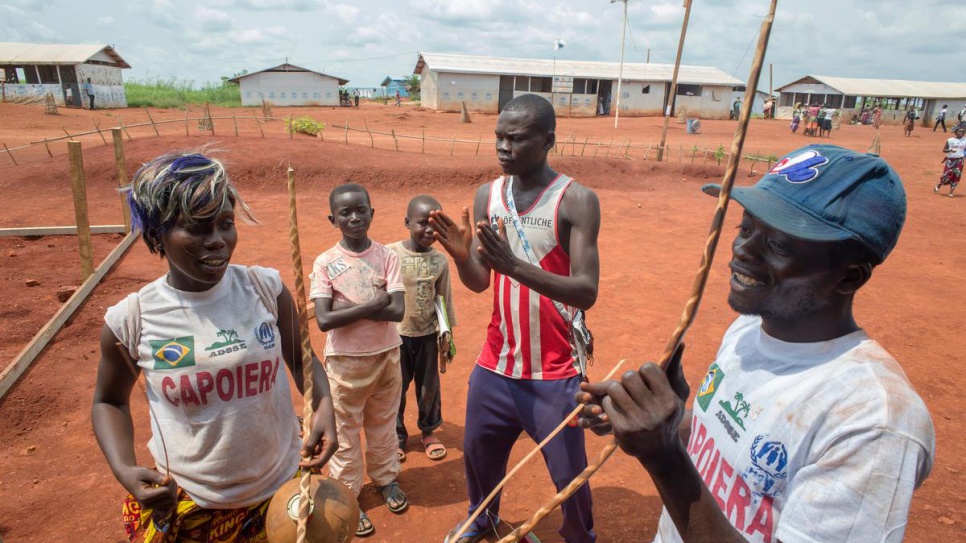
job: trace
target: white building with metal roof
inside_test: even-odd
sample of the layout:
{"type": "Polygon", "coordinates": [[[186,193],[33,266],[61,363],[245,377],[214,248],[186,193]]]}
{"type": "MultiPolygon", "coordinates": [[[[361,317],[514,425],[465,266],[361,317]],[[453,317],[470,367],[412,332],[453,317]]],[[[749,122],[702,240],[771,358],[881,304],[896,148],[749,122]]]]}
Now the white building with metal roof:
{"type": "Polygon", "coordinates": [[[921,82],[917,81],[835,77],[819,75],[808,75],[775,89],[780,93],[778,115],[789,119],[796,104],[827,104],[841,111],[841,119],[845,122],[854,115],[861,115],[863,107],[870,108],[877,104],[883,109],[885,122],[901,122],[907,110],[911,107],[917,110],[925,123],[929,124],[944,104],[950,105],[950,114],[957,112],[966,104],[966,83],[921,82]]]}
{"type": "Polygon", "coordinates": [[[252,106],[261,105],[264,99],[272,105],[285,106],[340,106],[339,89],[349,81],[287,63],[256,72],[242,75],[228,80],[240,84],[242,106],[252,106]]]}
{"type": "Polygon", "coordinates": [[[42,103],[47,93],[52,93],[58,106],[86,107],[88,101],[82,90],[82,84],[90,78],[95,97],[95,107],[127,107],[122,78],[122,70],[132,68],[110,45],[94,44],[47,44],[0,42],[0,70],[2,74],[0,86],[3,102],[42,103]]]}
{"type": "MultiPolygon", "coordinates": [[[[558,116],[592,116],[596,114],[613,114],[618,101],[616,95],[621,64],[615,62],[506,58],[430,53],[420,53],[413,73],[421,76],[421,105],[439,111],[460,111],[464,101],[470,110],[497,114],[512,97],[527,93],[539,94],[551,101],[558,116]]],[[[681,65],[679,69],[677,95],[671,104],[674,109],[686,108],[688,116],[708,119],[728,118],[733,99],[743,93],[745,83],[713,67],[681,65]]],[[[661,115],[667,106],[674,66],[669,64],[624,63],[619,104],[621,116],[640,116],[661,115]]]]}

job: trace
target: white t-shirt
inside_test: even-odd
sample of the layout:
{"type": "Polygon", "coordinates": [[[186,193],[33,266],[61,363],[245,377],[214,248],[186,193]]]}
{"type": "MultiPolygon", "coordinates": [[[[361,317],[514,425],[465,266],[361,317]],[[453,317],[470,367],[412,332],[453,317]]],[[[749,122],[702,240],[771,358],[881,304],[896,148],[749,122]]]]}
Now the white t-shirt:
{"type": "MultiPolygon", "coordinates": [[[[935,435],[929,413],[894,359],[862,330],[830,341],[815,343],[787,343],[764,334],[759,317],[741,316],[725,334],[716,359],[695,397],[693,426],[687,451],[710,491],[729,520],[747,540],[754,542],[900,542],[904,534],[912,493],[927,477],[934,461],[935,435]]],[[[666,509],[662,513],[655,543],[682,542],[666,509]]]]}
{"type": "Polygon", "coordinates": [[[963,158],[966,150],[966,138],[954,138],[948,138],[947,143],[947,148],[949,149],[946,154],[946,158],[963,158]]]}
{"type": "MultiPolygon", "coordinates": [[[[264,501],[297,472],[299,457],[298,421],[295,416],[276,318],[259,298],[244,266],[230,265],[222,281],[205,292],[184,292],[171,287],[164,276],[142,288],[137,295],[140,307],[140,339],[134,338],[127,298],[108,309],[104,319],[121,343],[137,354],[137,361],[148,383],[148,395],[156,421],[152,417],[152,436],[148,446],[160,471],[169,473],[191,498],[203,508],[227,509],[245,507],[264,501]],[[165,465],[165,447],[170,465],[165,465]]],[[[270,268],[253,268],[276,299],[282,288],[279,272],[270,268]]]]}

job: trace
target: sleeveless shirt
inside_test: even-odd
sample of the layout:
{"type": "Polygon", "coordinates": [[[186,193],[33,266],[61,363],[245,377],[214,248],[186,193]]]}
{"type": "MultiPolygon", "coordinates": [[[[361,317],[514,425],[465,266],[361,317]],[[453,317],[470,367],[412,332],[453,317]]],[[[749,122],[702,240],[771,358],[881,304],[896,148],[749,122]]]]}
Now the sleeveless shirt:
{"type": "MultiPolygon", "coordinates": [[[[135,359],[145,377],[153,413],[152,434],[148,447],[161,473],[169,473],[200,507],[211,509],[230,509],[251,506],[272,497],[275,491],[297,472],[299,457],[298,422],[294,412],[277,319],[259,297],[245,267],[231,264],[221,282],[204,292],[184,292],[171,287],[164,276],[140,289],[137,297],[140,309],[140,337],[132,337],[134,328],[126,299],[106,310],[105,321],[123,345],[138,355],[135,359]]],[[[253,267],[276,299],[282,288],[281,279],[277,270],[253,267]]]]}
{"type": "MultiPolygon", "coordinates": [[[[554,380],[568,378],[578,374],[569,339],[569,325],[560,314],[551,300],[511,278],[494,272],[493,311],[486,338],[477,362],[481,367],[510,378],[533,380],[554,380]]],[[[570,258],[559,243],[558,211],[561,200],[572,179],[560,173],[544,190],[529,209],[517,209],[521,225],[537,262],[542,269],[563,276],[570,276],[570,258]]],[[[501,177],[491,183],[487,209],[488,220],[494,224],[499,217],[504,220],[508,242],[514,254],[523,259],[527,258],[505,201],[506,177],[501,177]]]]}

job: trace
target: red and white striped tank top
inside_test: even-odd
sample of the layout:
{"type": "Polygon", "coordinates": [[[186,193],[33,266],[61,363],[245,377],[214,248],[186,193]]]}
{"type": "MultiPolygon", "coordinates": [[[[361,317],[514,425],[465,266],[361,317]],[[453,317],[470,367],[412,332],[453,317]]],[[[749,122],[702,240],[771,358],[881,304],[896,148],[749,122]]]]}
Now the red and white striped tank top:
{"type": "MultiPolygon", "coordinates": [[[[554,380],[572,377],[578,374],[569,339],[569,326],[550,299],[499,273],[494,273],[494,307],[486,338],[477,363],[484,368],[510,378],[536,380],[554,380]]],[[[559,243],[558,220],[559,204],[572,179],[561,173],[543,192],[532,206],[525,210],[517,208],[521,224],[536,259],[544,270],[563,276],[570,276],[570,259],[559,243]]],[[[492,224],[499,218],[503,218],[509,243],[515,255],[526,260],[522,243],[513,224],[505,199],[506,177],[501,177],[491,183],[487,209],[488,219],[492,224]]]]}

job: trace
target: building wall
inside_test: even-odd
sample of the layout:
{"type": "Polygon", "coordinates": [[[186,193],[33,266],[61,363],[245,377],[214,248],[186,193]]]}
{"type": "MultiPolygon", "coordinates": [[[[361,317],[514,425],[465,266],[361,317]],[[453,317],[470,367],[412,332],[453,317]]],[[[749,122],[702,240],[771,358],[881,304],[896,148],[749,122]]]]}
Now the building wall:
{"type": "MultiPolygon", "coordinates": [[[[424,107],[443,112],[460,112],[462,101],[466,101],[468,109],[487,113],[498,113],[500,74],[466,74],[434,71],[425,65],[421,74],[421,102],[424,107]]],[[[634,116],[662,116],[666,83],[662,81],[654,82],[626,81],[622,84],[621,115],[634,116]],[[645,85],[649,85],[649,93],[641,92],[645,85]]],[[[704,86],[700,96],[678,96],[677,107],[687,106],[689,116],[707,119],[727,119],[734,96],[731,86],[704,86]]],[[[534,92],[552,102],[557,116],[594,116],[597,112],[597,94],[544,93],[534,92]]],[[[612,81],[611,115],[616,107],[616,94],[617,82],[612,81]]],[[[528,92],[514,90],[513,98],[528,92]]]]}
{"type": "Polygon", "coordinates": [[[424,101],[420,102],[427,107],[434,107],[435,111],[454,112],[460,112],[464,100],[468,109],[485,113],[498,113],[500,76],[485,74],[467,74],[442,72],[437,74],[433,81],[433,86],[435,94],[435,106],[430,106],[424,101]]]}
{"type": "Polygon", "coordinates": [[[240,79],[240,89],[243,106],[260,106],[263,99],[276,106],[339,106],[339,83],[337,79],[325,77],[311,72],[261,72],[240,79]]]}
{"type": "MultiPolygon", "coordinates": [[[[82,64],[76,66],[77,79],[84,105],[87,106],[87,98],[82,89],[82,84],[90,76],[95,96],[95,108],[126,108],[127,104],[123,85],[122,70],[118,67],[93,64],[82,64]]],[[[63,70],[73,68],[61,66],[61,77],[63,77],[63,70]]],[[[95,56],[94,60],[104,60],[95,56]]]]}

